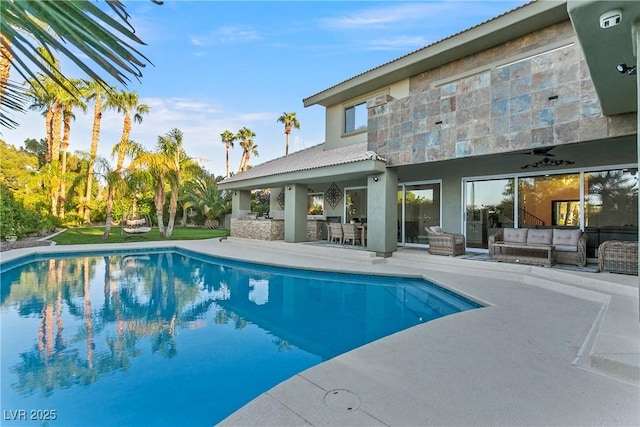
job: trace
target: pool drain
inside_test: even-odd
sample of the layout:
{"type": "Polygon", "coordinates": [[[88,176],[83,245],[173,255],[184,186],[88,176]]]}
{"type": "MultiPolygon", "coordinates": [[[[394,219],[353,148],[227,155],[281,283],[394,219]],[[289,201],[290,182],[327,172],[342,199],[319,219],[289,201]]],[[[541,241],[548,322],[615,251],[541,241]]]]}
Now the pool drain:
{"type": "Polygon", "coordinates": [[[340,389],[334,389],[326,393],[324,399],[327,406],[334,410],[344,412],[348,412],[357,410],[360,406],[360,401],[357,395],[348,390],[340,389]]]}

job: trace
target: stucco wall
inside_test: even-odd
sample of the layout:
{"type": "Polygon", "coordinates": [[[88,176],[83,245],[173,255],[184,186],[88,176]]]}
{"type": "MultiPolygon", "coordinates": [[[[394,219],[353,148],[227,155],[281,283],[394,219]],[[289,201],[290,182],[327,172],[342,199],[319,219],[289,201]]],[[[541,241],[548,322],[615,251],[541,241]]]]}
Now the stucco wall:
{"type": "Polygon", "coordinates": [[[376,90],[358,98],[352,99],[346,102],[326,108],[325,115],[325,140],[328,148],[335,148],[341,146],[367,141],[367,132],[354,132],[350,134],[344,134],[344,112],[345,108],[364,102],[371,98],[384,94],[387,94],[395,98],[402,98],[409,95],[409,88],[410,82],[408,78],[390,85],[387,89],[381,90],[376,90]]]}
{"type": "Polygon", "coordinates": [[[528,149],[541,146],[558,145],[636,134],[637,130],[636,113],[609,117],[603,115],[580,48],[575,39],[571,25],[568,21],[442,67],[412,77],[410,83],[410,95],[400,99],[379,96],[368,101],[369,113],[368,148],[389,159],[391,166],[414,164],[528,149]],[[528,51],[538,52],[533,58],[522,59],[528,51]],[[468,75],[470,70],[474,70],[475,74],[468,75]]]}

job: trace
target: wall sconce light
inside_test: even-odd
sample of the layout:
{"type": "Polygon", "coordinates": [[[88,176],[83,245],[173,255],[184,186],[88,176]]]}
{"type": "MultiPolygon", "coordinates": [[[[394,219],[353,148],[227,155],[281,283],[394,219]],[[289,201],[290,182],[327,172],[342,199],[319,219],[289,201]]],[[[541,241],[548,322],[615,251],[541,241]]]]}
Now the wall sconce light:
{"type": "Polygon", "coordinates": [[[287,186],[287,190],[291,190],[293,188],[291,186],[287,186]]]}
{"type": "Polygon", "coordinates": [[[374,182],[378,182],[379,180],[380,179],[376,176],[373,176],[372,179],[374,182]]]}
{"type": "Polygon", "coordinates": [[[617,71],[622,74],[631,75],[635,75],[636,73],[636,65],[630,67],[625,64],[626,63],[621,63],[616,66],[617,71]]]}
{"type": "Polygon", "coordinates": [[[233,195],[236,196],[237,194],[237,192],[233,192],[233,195]]]}

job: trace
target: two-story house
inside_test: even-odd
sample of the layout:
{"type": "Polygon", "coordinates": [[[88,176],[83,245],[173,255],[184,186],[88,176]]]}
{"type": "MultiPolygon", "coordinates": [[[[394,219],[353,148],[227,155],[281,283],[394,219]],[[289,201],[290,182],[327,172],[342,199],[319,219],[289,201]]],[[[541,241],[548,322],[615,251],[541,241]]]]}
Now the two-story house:
{"type": "Polygon", "coordinates": [[[588,256],[595,257],[599,242],[612,239],[638,240],[638,75],[635,71],[638,62],[640,23],[640,1],[572,1],[567,2],[535,1],[332,86],[303,100],[305,106],[322,105],[326,110],[326,142],[262,164],[224,180],[219,187],[233,191],[232,235],[297,242],[321,238],[323,221],[347,222],[355,217],[367,224],[366,249],[387,257],[400,246],[428,246],[425,227],[437,225],[466,236],[467,250],[487,250],[488,237],[500,227],[576,227],[589,233],[588,256]],[[270,220],[254,221],[245,217],[250,210],[250,190],[271,188],[270,220]]]}

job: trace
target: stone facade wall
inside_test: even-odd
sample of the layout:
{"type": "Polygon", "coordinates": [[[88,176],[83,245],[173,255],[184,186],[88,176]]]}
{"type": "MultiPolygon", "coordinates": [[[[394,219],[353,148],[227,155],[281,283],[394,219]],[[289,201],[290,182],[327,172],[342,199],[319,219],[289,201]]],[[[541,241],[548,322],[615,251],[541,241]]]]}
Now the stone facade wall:
{"type": "Polygon", "coordinates": [[[571,23],[567,21],[488,50],[415,76],[410,79],[410,96],[396,100],[386,95],[369,100],[368,148],[389,159],[390,165],[397,166],[512,151],[634,134],[638,131],[636,113],[607,117],[603,115],[580,47],[577,43],[498,67],[482,70],[483,66],[521,56],[528,51],[552,43],[556,46],[575,40],[571,23]],[[447,76],[454,76],[478,68],[478,73],[450,82],[446,81],[447,76]]]}
{"type": "Polygon", "coordinates": [[[284,221],[280,220],[249,220],[234,218],[231,219],[230,235],[233,237],[247,238],[261,240],[284,240],[284,221]]]}
{"type": "Polygon", "coordinates": [[[318,241],[323,240],[323,227],[324,221],[314,220],[307,220],[307,241],[318,241]]]}

